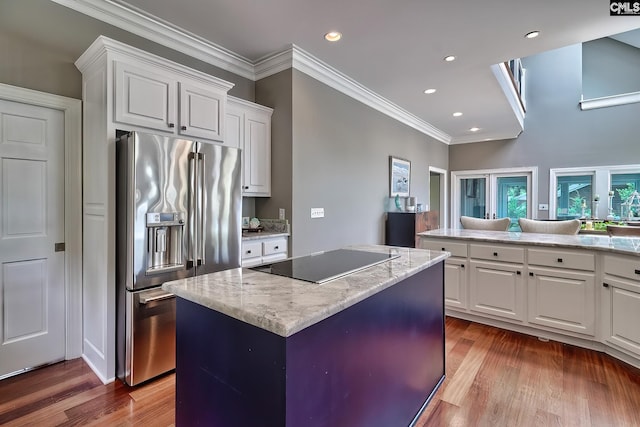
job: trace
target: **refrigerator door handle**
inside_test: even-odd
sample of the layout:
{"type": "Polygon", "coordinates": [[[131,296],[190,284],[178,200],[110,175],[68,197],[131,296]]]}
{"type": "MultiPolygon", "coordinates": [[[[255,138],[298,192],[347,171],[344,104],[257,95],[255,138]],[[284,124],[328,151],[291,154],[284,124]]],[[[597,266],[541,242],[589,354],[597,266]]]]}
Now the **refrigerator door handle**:
{"type": "Polygon", "coordinates": [[[175,298],[175,295],[171,293],[165,293],[161,294],[145,297],[141,296],[139,300],[139,304],[145,305],[152,302],[166,300],[171,298],[175,298]]]}
{"type": "Polygon", "coordinates": [[[198,189],[199,193],[198,198],[198,205],[196,211],[198,216],[197,231],[197,244],[196,265],[199,266],[205,264],[204,231],[204,206],[205,202],[204,198],[206,193],[204,188],[205,182],[205,157],[204,153],[197,153],[199,164],[198,168],[199,174],[198,189]]]}
{"type": "Polygon", "coordinates": [[[197,163],[196,158],[198,154],[194,152],[188,154],[189,170],[189,207],[188,211],[187,256],[187,269],[191,269],[195,264],[195,258],[198,254],[195,254],[195,241],[198,232],[196,228],[197,220],[197,206],[196,206],[198,195],[197,195],[199,184],[196,180],[197,174],[197,163]]]}

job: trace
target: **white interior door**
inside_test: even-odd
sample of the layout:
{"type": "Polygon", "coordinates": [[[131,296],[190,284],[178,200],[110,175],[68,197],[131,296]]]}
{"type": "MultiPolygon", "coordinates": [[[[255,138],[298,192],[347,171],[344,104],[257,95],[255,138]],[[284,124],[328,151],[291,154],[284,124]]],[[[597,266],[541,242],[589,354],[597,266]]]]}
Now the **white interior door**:
{"type": "Polygon", "coordinates": [[[65,314],[64,251],[56,251],[56,243],[64,243],[64,113],[59,110],[0,100],[0,377],[28,368],[65,359],[65,314]]]}

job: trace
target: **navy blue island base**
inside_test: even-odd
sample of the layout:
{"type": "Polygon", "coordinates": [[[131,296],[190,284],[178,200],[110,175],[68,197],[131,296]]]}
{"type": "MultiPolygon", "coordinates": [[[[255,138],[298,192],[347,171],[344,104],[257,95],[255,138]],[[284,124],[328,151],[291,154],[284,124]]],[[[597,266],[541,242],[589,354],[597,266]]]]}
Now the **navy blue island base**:
{"type": "Polygon", "coordinates": [[[176,422],[177,427],[196,426],[227,427],[391,427],[412,425],[444,379],[444,301],[443,296],[444,262],[439,262],[374,295],[288,337],[283,337],[182,298],[177,299],[176,422]]]}

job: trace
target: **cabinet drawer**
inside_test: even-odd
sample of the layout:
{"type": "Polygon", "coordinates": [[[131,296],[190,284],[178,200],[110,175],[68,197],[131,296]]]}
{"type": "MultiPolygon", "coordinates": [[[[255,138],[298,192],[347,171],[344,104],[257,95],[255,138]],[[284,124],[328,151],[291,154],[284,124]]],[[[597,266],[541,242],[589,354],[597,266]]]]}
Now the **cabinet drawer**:
{"type": "Polygon", "coordinates": [[[242,259],[248,259],[256,257],[262,257],[262,242],[258,241],[248,242],[242,242],[242,259]]]}
{"type": "Polygon", "coordinates": [[[287,252],[287,239],[282,238],[280,239],[275,239],[262,242],[262,254],[265,256],[274,254],[285,253],[287,252]]]}
{"type": "Polygon", "coordinates": [[[593,271],[595,266],[595,261],[594,254],[568,251],[541,249],[528,249],[528,264],[551,267],[559,267],[580,270],[593,271]]]}
{"type": "Polygon", "coordinates": [[[467,258],[467,243],[454,242],[450,240],[440,240],[428,239],[422,238],[421,248],[425,249],[450,252],[452,256],[467,258]]]}
{"type": "Polygon", "coordinates": [[[524,248],[519,248],[506,246],[492,245],[484,245],[470,244],[470,254],[471,258],[483,259],[487,260],[517,263],[524,263],[524,248]]]}
{"type": "Polygon", "coordinates": [[[604,273],[635,280],[640,280],[640,258],[634,257],[610,256],[608,255],[604,257],[604,273]]]}

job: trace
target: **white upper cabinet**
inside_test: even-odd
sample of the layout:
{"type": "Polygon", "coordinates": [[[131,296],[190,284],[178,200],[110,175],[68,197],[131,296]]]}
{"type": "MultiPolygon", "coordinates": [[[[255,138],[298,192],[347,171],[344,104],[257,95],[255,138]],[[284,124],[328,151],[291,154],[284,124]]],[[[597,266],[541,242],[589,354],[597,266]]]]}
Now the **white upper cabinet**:
{"type": "Polygon", "coordinates": [[[171,131],[175,127],[176,117],[176,103],[177,81],[166,74],[153,72],[149,67],[139,66],[117,61],[115,65],[115,121],[127,124],[165,131],[171,131]]]}
{"type": "Polygon", "coordinates": [[[267,197],[271,196],[271,117],[273,110],[270,108],[229,96],[227,108],[226,123],[229,130],[225,138],[226,144],[232,146],[236,144],[243,149],[243,196],[267,197]]]}
{"type": "Polygon", "coordinates": [[[180,121],[178,131],[180,135],[198,138],[204,138],[219,141],[223,141],[224,137],[224,116],[226,97],[226,93],[219,90],[215,90],[187,83],[180,83],[180,121]]]}
{"type": "Polygon", "coordinates": [[[114,93],[114,121],[128,126],[121,126],[126,130],[140,127],[180,137],[195,139],[204,139],[220,142],[224,141],[225,109],[229,84],[217,84],[217,79],[211,77],[212,81],[177,73],[146,61],[137,61],[133,58],[126,59],[113,61],[115,78],[114,93]]]}

